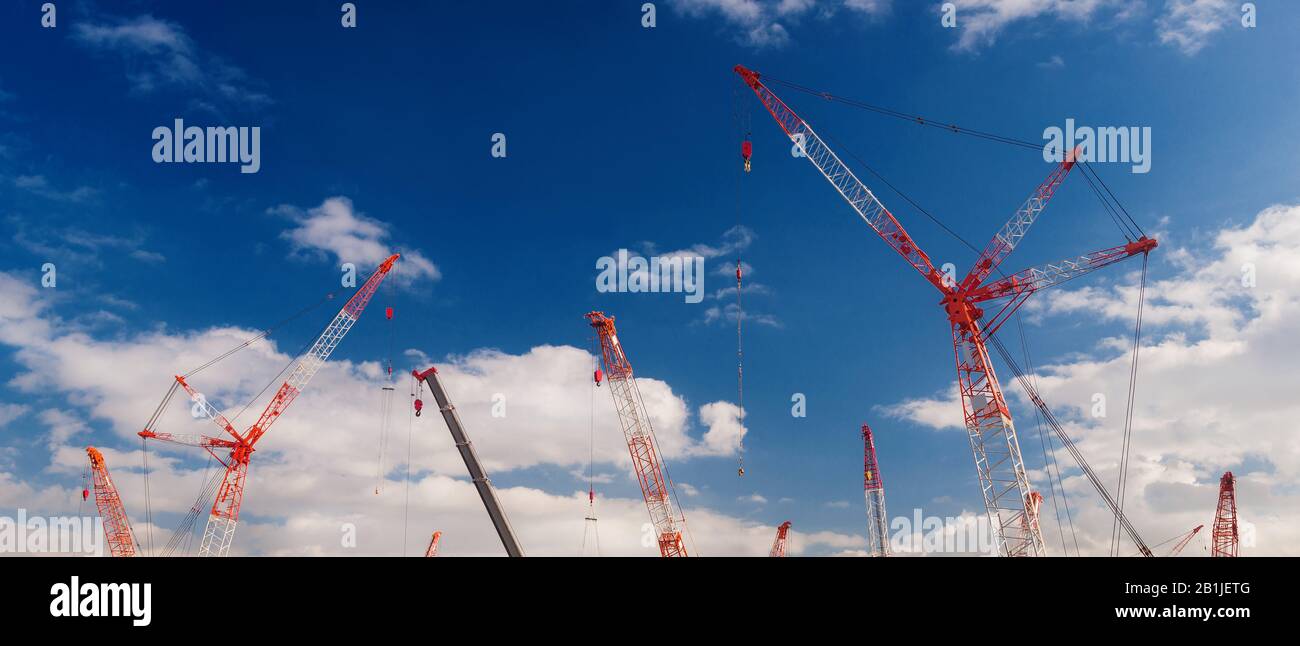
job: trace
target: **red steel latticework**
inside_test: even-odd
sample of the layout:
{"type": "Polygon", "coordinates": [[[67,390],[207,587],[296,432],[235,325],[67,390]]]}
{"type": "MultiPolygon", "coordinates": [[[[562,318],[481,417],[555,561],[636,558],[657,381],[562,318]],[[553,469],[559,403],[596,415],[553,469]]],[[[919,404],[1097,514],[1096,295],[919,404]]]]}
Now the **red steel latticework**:
{"type": "Polygon", "coordinates": [[[602,358],[611,395],[627,442],[633,465],[634,473],[640,485],[654,529],[661,556],[666,557],[688,556],[674,509],[671,482],[665,477],[648,413],[635,382],[631,366],[618,339],[613,317],[597,311],[586,315],[599,337],[602,349],[602,358]]]}
{"type": "Polygon", "coordinates": [[[86,447],[93,475],[93,484],[96,507],[103,521],[105,538],[112,556],[119,557],[130,557],[136,555],[136,545],[128,518],[118,492],[112,482],[102,454],[95,447],[86,447]]]}
{"type": "Polygon", "coordinates": [[[884,489],[877,458],[872,431],[866,423],[861,428],[864,446],[864,494],[867,518],[867,551],[869,556],[885,557],[890,555],[888,535],[888,519],[886,511],[884,489]]]}
{"type": "Polygon", "coordinates": [[[788,533],[791,526],[791,521],[786,521],[777,528],[777,533],[769,553],[769,557],[785,557],[788,543],[788,533]]]}
{"type": "Polygon", "coordinates": [[[1238,557],[1239,541],[1237,514],[1235,500],[1235,478],[1230,470],[1221,477],[1217,510],[1212,529],[1212,557],[1238,557]]]}
{"type": "Polygon", "coordinates": [[[138,433],[141,437],[203,447],[224,466],[225,473],[214,500],[199,550],[200,556],[228,556],[238,520],[249,463],[255,445],[302,391],[332,353],[342,339],[355,324],[400,255],[394,254],[385,260],[347,302],[314,343],[298,360],[257,421],[242,434],[182,376],[175,376],[177,383],[191,396],[196,408],[229,435],[231,439],[157,433],[148,428],[138,433]],[[228,455],[221,455],[227,449],[228,455]]]}
{"type": "Polygon", "coordinates": [[[438,557],[440,539],[442,532],[440,531],[435,531],[432,535],[431,540],[426,550],[425,557],[438,557]]]}
{"type": "Polygon", "coordinates": [[[1006,556],[1039,556],[1046,552],[1034,509],[1035,499],[1026,473],[1014,424],[989,356],[986,341],[1032,293],[1154,249],[1157,241],[1144,237],[1123,245],[986,281],[1021,242],[1077,161],[1072,151],[1037,188],[987,246],[966,276],[960,282],[940,271],[889,210],[802,118],[761,81],[759,73],[738,65],[734,69],[799,150],[875,233],[943,296],[940,302],[951,329],[965,426],[998,554],[1006,556]],[[983,306],[988,306],[994,314],[986,319],[983,306]]]}

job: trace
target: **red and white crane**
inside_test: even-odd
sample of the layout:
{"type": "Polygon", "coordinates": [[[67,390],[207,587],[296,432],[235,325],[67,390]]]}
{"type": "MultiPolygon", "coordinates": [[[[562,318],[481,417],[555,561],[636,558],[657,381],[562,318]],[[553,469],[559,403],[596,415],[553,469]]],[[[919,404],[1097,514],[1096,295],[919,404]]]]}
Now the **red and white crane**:
{"type": "Polygon", "coordinates": [[[175,376],[176,383],[189,394],[198,410],[220,427],[230,438],[159,433],[148,427],[137,434],[144,438],[203,447],[226,468],[223,480],[216,492],[199,551],[199,556],[228,556],[238,521],[250,459],[257,443],[302,391],[359,318],[400,254],[393,254],[385,260],[345,304],[316,341],[298,360],[257,421],[242,433],[181,376],[175,376]]]}
{"type": "Polygon", "coordinates": [[[769,553],[769,557],[786,557],[788,542],[788,532],[792,525],[790,521],[784,521],[777,529],[777,533],[769,553]]]}
{"type": "Polygon", "coordinates": [[[1239,543],[1238,526],[1235,499],[1235,478],[1230,470],[1221,477],[1218,502],[1215,519],[1212,528],[1212,557],[1238,557],[1239,543]]]}
{"type": "Polygon", "coordinates": [[[883,481],[881,477],[871,429],[866,423],[861,428],[864,445],[864,491],[867,519],[867,548],[868,556],[890,556],[888,535],[888,519],[886,511],[883,481]]]}
{"type": "Polygon", "coordinates": [[[86,447],[93,476],[93,484],[96,507],[103,521],[105,537],[112,557],[131,557],[137,554],[135,539],[129,521],[119,494],[112,481],[102,454],[94,447],[86,447]]]}
{"type": "MultiPolygon", "coordinates": [[[[1074,152],[1066,156],[984,249],[967,275],[959,281],[946,278],[887,208],[818,135],[813,129],[760,80],[760,74],[737,64],[735,70],[799,150],[848,203],[863,221],[943,296],[940,302],[951,328],[964,420],[997,552],[1005,556],[1044,556],[1045,547],[1035,512],[1036,502],[1026,473],[1012,417],[992,365],[986,343],[1015,310],[1033,293],[1156,248],[1156,240],[1144,236],[1133,242],[987,281],[1005,258],[1017,247],[1076,162],[1074,152]],[[986,319],[984,305],[997,312],[986,319]]],[[[1146,551],[1120,510],[1109,497],[1104,497],[1131,536],[1146,551]]]]}
{"type": "Polygon", "coordinates": [[[674,509],[674,493],[671,481],[665,475],[649,416],[633,375],[632,367],[619,341],[613,317],[594,310],[586,315],[600,339],[604,371],[631,456],[635,475],[641,487],[662,557],[686,557],[687,551],[677,522],[685,523],[684,515],[679,519],[674,509]]]}
{"type": "Polygon", "coordinates": [[[439,552],[439,545],[442,532],[440,531],[436,531],[432,533],[431,540],[426,550],[425,557],[437,557],[439,552]]]}

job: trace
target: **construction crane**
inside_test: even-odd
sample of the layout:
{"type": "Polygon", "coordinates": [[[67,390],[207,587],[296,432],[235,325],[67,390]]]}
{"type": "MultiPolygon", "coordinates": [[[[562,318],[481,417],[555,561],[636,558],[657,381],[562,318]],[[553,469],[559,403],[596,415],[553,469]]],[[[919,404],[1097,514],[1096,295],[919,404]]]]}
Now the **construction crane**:
{"type": "Polygon", "coordinates": [[[441,531],[436,531],[432,533],[431,540],[426,550],[425,557],[438,557],[439,544],[442,533],[441,531]]]}
{"type": "MultiPolygon", "coordinates": [[[[992,365],[986,342],[1032,293],[1155,249],[1157,241],[1146,236],[1122,245],[986,281],[1006,257],[1017,247],[1075,164],[1077,151],[1071,151],[994,237],[961,281],[946,277],[869,188],[860,181],[813,129],[760,80],[760,74],[737,64],[734,69],[806,159],[825,177],[865,223],[942,295],[941,305],[951,327],[964,419],[997,552],[1005,556],[1045,556],[1045,546],[1034,511],[1035,499],[1026,473],[1012,417],[992,365]],[[986,320],[983,304],[997,310],[986,320]]],[[[1089,469],[1090,478],[1136,545],[1148,551],[1121,511],[1089,469]]],[[[1035,406],[1044,407],[1035,395],[1035,406]]]]}
{"type": "Polygon", "coordinates": [[[1230,470],[1222,475],[1220,483],[1218,504],[1212,530],[1212,542],[1211,557],[1238,557],[1239,541],[1237,515],[1235,500],[1235,478],[1230,470]]]}
{"type": "Polygon", "coordinates": [[[138,433],[142,438],[203,447],[224,466],[225,472],[209,514],[199,552],[199,556],[228,556],[238,521],[250,459],[257,443],[293,402],[332,353],[342,339],[357,321],[400,254],[393,254],[385,260],[347,302],[312,345],[294,364],[289,374],[256,422],[242,434],[182,376],[175,376],[176,383],[189,394],[197,410],[217,424],[231,438],[157,433],[150,426],[138,433]]]}
{"type": "MultiPolygon", "coordinates": [[[[525,555],[518,541],[492,484],[461,422],[455,407],[451,402],[441,382],[437,369],[431,366],[427,371],[412,371],[418,381],[428,385],[448,427],[455,444],[458,449],[490,518],[509,557],[521,557],[525,555]]],[[[421,400],[417,398],[415,402],[417,417],[423,406],[421,400]]]]}
{"type": "Polygon", "coordinates": [[[1198,525],[1180,538],[1167,556],[1172,557],[1178,556],[1183,550],[1204,526],[1202,525],[1198,525]]]}
{"type": "Polygon", "coordinates": [[[785,557],[788,543],[788,533],[791,526],[791,521],[786,521],[777,528],[777,533],[769,553],[769,557],[785,557]]]}
{"type": "Polygon", "coordinates": [[[112,556],[117,557],[129,557],[136,556],[136,545],[129,521],[119,494],[112,481],[102,454],[94,447],[87,447],[93,479],[93,486],[96,507],[103,521],[105,538],[112,556]]]}
{"type": "Polygon", "coordinates": [[[888,519],[886,511],[883,481],[880,474],[873,436],[869,425],[863,424],[861,429],[864,445],[864,490],[867,518],[867,551],[869,556],[885,557],[890,555],[888,535],[888,519]]]}
{"type": "MultiPolygon", "coordinates": [[[[634,473],[641,488],[662,557],[683,557],[688,556],[674,509],[675,494],[670,479],[666,478],[649,416],[633,375],[632,367],[619,341],[613,317],[595,310],[585,316],[596,330],[601,344],[603,366],[616,411],[631,455],[634,473]]],[[[684,527],[685,520],[683,515],[680,519],[684,527]]]]}

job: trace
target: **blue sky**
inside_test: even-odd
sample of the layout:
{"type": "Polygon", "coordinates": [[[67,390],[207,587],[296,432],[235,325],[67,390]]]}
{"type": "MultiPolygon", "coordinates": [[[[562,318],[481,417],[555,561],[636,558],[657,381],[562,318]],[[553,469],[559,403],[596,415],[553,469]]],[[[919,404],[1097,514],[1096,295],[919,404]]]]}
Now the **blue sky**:
{"type": "MultiPolygon", "coordinates": [[[[260,449],[251,478],[334,478],[303,493],[250,485],[248,553],[329,553],[340,521],[383,529],[368,552],[394,553],[404,474],[393,472],[382,503],[364,496],[375,479],[381,364],[393,336],[398,368],[450,364],[463,374],[450,385],[484,415],[474,433],[487,460],[501,451],[493,478],[523,515],[520,538],[540,554],[579,550],[587,443],[590,407],[585,386],[551,399],[525,389],[586,379],[582,352],[592,343],[581,314],[597,308],[614,315],[638,375],[657,380],[665,426],[681,447],[668,460],[705,553],[762,553],[777,523],[791,519],[809,555],[856,550],[862,533],[860,424],[873,424],[892,514],[955,516],[980,510],[969,450],[959,430],[933,427],[953,380],[951,344],[934,293],[873,235],[791,145],[730,70],[736,63],[824,91],[1030,141],[1069,118],[1090,125],[1151,127],[1153,165],[1145,175],[1113,163],[1096,167],[1136,219],[1165,242],[1150,271],[1159,285],[1153,355],[1195,356],[1211,340],[1231,344],[1270,303],[1290,303],[1294,293],[1244,304],[1225,295],[1223,319],[1191,312],[1182,295],[1222,283],[1205,268],[1234,263],[1234,240],[1282,235],[1287,217],[1264,223],[1262,211],[1297,204],[1298,169],[1275,154],[1281,143],[1298,140],[1295,34],[1300,15],[1289,3],[1259,2],[1257,27],[1241,26],[1238,2],[1175,0],[1016,3],[963,0],[954,30],[941,27],[939,2],[658,1],[654,29],[642,28],[641,2],[467,3],[405,7],[358,1],[358,28],[344,30],[331,3],[58,3],[58,27],[41,29],[39,2],[9,3],[0,15],[0,260],[9,333],[0,343],[0,470],[10,483],[0,509],[75,510],[85,443],[106,446],[134,518],[140,513],[138,431],[171,378],[337,288],[340,261],[371,268],[381,247],[409,257],[335,355],[337,372],[322,375],[320,400],[304,399],[260,449]],[[649,254],[691,249],[707,258],[707,292],[727,288],[737,250],[752,267],[745,336],[746,476],[738,479],[733,448],[710,449],[704,434],[726,425],[700,407],[736,401],[734,319],[708,314],[728,299],[686,304],[679,294],[599,294],[594,287],[596,260],[622,247],[649,254]],[[261,171],[247,175],[231,164],[154,164],[150,132],[177,117],[193,125],[260,126],[261,171]],[[755,166],[738,191],[738,113],[751,115],[755,166]],[[489,394],[525,402],[503,421],[485,416],[489,394]],[[44,262],[57,264],[58,287],[39,287],[44,262]],[[337,427],[313,450],[314,418],[337,427]],[[808,417],[790,416],[792,393],[806,394],[808,417]],[[492,134],[507,135],[507,158],[491,157],[492,134]]],[[[1036,153],[912,125],[775,87],[794,109],[980,248],[1052,168],[1036,153]]],[[[1276,457],[1281,435],[1234,450],[1178,453],[1172,429],[1215,425],[1151,409],[1138,495],[1151,542],[1213,517],[1213,484],[1224,467],[1258,473],[1260,520],[1296,503],[1295,461],[1276,457]],[[1162,512],[1159,495],[1178,497],[1181,515],[1162,512]]],[[[1099,389],[1122,412],[1124,382],[1089,380],[1087,367],[1124,365],[1132,266],[1119,266],[1027,308],[1026,336],[1037,363],[1058,367],[1043,390],[1067,416],[1099,389]]],[[[416,537],[432,522],[446,531],[445,553],[494,553],[491,536],[440,427],[425,424],[428,446],[416,448],[416,537]]],[[[1081,177],[1072,176],[1006,269],[1017,269],[1123,243],[1081,177]]],[[[273,334],[273,344],[229,360],[209,387],[220,406],[241,407],[330,316],[327,306],[273,334]]],[[[639,497],[620,456],[607,393],[597,392],[596,433],[611,451],[596,466],[612,551],[639,554],[639,497]]],[[[935,260],[966,270],[974,255],[860,168],[859,173],[935,260]]],[[[1104,422],[1072,419],[1096,466],[1115,461],[1119,414],[1104,422]]],[[[192,453],[164,449],[175,486],[198,491],[204,462],[192,453]]],[[[1030,409],[1020,406],[1020,431],[1031,470],[1042,466],[1030,409]]],[[[1281,521],[1260,533],[1261,551],[1284,551],[1295,528],[1281,521]]],[[[1155,373],[1141,383],[1152,403],[1179,389],[1155,373]]],[[[1097,498],[1076,478],[1070,503],[1087,512],[1097,498]]],[[[1234,417],[1244,396],[1224,392],[1219,417],[1234,417]]],[[[408,418],[402,401],[392,441],[403,444],[408,418]]],[[[193,495],[153,505],[184,512],[193,495]]]]}

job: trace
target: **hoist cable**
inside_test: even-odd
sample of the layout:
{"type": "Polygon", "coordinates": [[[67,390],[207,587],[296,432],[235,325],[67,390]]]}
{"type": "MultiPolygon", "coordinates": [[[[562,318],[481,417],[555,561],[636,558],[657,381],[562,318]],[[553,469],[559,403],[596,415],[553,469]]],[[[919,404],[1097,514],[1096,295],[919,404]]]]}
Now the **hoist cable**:
{"type": "MultiPolygon", "coordinates": [[[[1054,514],[1060,537],[1063,553],[1068,554],[1068,549],[1065,541],[1064,530],[1060,515],[1056,492],[1059,481],[1059,472],[1054,480],[1048,455],[1046,439],[1042,426],[1041,416],[1035,408],[1036,429],[1042,452],[1045,472],[1047,476],[1054,514]]],[[[1015,317],[1019,338],[1026,369],[1037,386],[1037,375],[1030,355],[1021,317],[1017,311],[1015,317]]],[[[1062,486],[1062,498],[1065,495],[1062,486]]]]}
{"type": "Polygon", "coordinates": [[[1150,553],[1136,529],[1119,508],[1114,498],[1107,490],[1099,477],[1084,457],[1050,409],[1041,398],[1033,384],[1028,381],[1023,372],[999,339],[995,335],[987,339],[995,348],[1012,371],[1022,388],[1030,398],[1032,403],[1042,411],[1043,416],[1077,464],[1114,515],[1119,519],[1120,524],[1136,545],[1146,553],[1150,553]]]}
{"type": "Polygon", "coordinates": [[[266,337],[279,328],[317,308],[323,303],[334,298],[336,292],[331,291],[318,301],[306,307],[246,340],[196,368],[195,368],[181,376],[188,377],[197,373],[248,347],[257,341],[266,337]]]}
{"type": "MultiPolygon", "coordinates": [[[[932,127],[955,134],[964,134],[986,140],[1041,152],[1045,148],[1042,144],[943,122],[854,99],[837,96],[827,92],[820,91],[789,81],[763,76],[765,81],[781,85],[797,91],[838,103],[925,126],[932,127]]],[[[1127,221],[1120,229],[1130,226],[1139,233],[1133,237],[1145,236],[1145,233],[1087,160],[1082,165],[1085,170],[1085,178],[1089,171],[1103,189],[1098,191],[1094,185],[1094,192],[1107,210],[1111,213],[1111,207],[1105,196],[1108,195],[1120,212],[1114,212],[1117,223],[1127,221]]]]}
{"type": "Polygon", "coordinates": [[[408,438],[404,485],[405,493],[403,531],[403,541],[402,556],[406,556],[409,531],[410,482],[410,473],[412,449],[412,437],[414,418],[414,405],[418,384],[418,378],[413,375],[411,377],[412,383],[410,391],[412,406],[408,407],[408,438]]]}
{"type": "MultiPolygon", "coordinates": [[[[1119,469],[1119,478],[1117,493],[1121,514],[1125,505],[1131,447],[1137,378],[1138,372],[1142,325],[1147,277],[1148,256],[1144,253],[1136,318],[1134,327],[1133,344],[1129,377],[1128,396],[1119,469]]],[[[1119,528],[1113,522],[1111,551],[1113,556],[1119,556],[1120,544],[1119,528]]]]}

